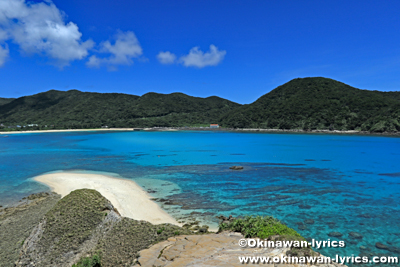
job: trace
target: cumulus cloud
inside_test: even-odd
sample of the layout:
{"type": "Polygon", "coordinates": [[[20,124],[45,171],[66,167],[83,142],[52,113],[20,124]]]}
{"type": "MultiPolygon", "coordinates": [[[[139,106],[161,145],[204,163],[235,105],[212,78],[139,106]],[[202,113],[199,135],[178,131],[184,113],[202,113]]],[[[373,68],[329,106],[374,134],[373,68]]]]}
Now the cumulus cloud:
{"type": "Polygon", "coordinates": [[[109,41],[102,42],[100,45],[99,53],[109,54],[108,56],[101,58],[95,56],[91,56],[87,62],[86,65],[90,67],[99,67],[104,64],[108,66],[110,70],[115,70],[117,65],[133,65],[133,58],[137,58],[143,54],[143,51],[138,40],[133,32],[130,31],[124,32],[119,31],[116,35],[114,45],[109,41]]]}
{"type": "Polygon", "coordinates": [[[164,52],[160,52],[157,56],[157,60],[158,59],[160,63],[165,64],[172,64],[174,63],[176,59],[176,55],[168,51],[164,52]]]}
{"type": "Polygon", "coordinates": [[[98,67],[96,68],[100,67],[101,63],[101,59],[100,59],[96,56],[94,55],[89,58],[89,59],[86,63],[87,66],[90,67],[98,67]]]}
{"type": "Polygon", "coordinates": [[[4,31],[0,29],[0,67],[2,67],[3,66],[5,62],[8,57],[9,53],[8,45],[5,43],[4,42],[7,38],[7,33],[4,31]]]}
{"type": "Polygon", "coordinates": [[[3,66],[5,62],[8,57],[9,53],[9,50],[7,44],[3,45],[0,45],[0,67],[2,67],[3,66]]]}
{"type": "Polygon", "coordinates": [[[41,54],[53,59],[58,66],[62,67],[67,65],[74,60],[80,60],[84,58],[88,55],[88,50],[92,48],[94,44],[92,40],[82,41],[81,39],[82,35],[75,23],[72,22],[64,23],[64,14],[49,0],[38,3],[25,2],[25,0],[0,0],[0,26],[7,39],[11,40],[15,43],[18,44],[22,51],[28,54],[36,53],[41,54]]]}
{"type": "Polygon", "coordinates": [[[214,45],[210,45],[210,50],[205,53],[198,48],[200,47],[195,47],[190,50],[188,55],[182,56],[179,61],[185,66],[188,67],[195,67],[202,68],[208,66],[215,66],[219,64],[224,58],[226,54],[226,51],[221,51],[214,45]]]}

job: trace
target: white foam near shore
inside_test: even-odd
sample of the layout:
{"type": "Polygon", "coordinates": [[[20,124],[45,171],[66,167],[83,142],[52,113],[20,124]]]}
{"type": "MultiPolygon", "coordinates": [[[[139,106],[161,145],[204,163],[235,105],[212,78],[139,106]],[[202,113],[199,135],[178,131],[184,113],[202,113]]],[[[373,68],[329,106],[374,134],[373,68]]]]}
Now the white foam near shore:
{"type": "Polygon", "coordinates": [[[55,192],[59,194],[63,197],[67,195],[72,191],[85,188],[97,190],[114,205],[122,216],[138,220],[144,220],[154,224],[169,223],[181,226],[176,220],[158,206],[158,204],[151,200],[149,195],[138,185],[133,181],[100,174],[80,173],[68,172],[55,172],[34,177],[33,179],[50,187],[55,192]]]}

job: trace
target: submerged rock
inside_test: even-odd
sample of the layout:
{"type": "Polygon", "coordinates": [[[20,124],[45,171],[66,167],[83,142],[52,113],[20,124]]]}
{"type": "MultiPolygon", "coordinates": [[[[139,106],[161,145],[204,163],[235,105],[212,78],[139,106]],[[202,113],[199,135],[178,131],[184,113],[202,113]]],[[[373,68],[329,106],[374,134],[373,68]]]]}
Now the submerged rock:
{"type": "Polygon", "coordinates": [[[243,168],[243,166],[233,166],[231,167],[230,168],[230,169],[235,170],[242,170],[243,168]]]}
{"type": "Polygon", "coordinates": [[[360,233],[354,232],[350,232],[349,235],[351,238],[358,239],[362,239],[363,237],[360,233]]]}
{"type": "Polygon", "coordinates": [[[306,224],[314,224],[315,221],[312,219],[308,219],[304,221],[306,224]]]}
{"type": "Polygon", "coordinates": [[[298,229],[301,230],[306,230],[307,228],[308,227],[304,224],[298,224],[298,229]]]}
{"type": "Polygon", "coordinates": [[[328,235],[328,236],[333,237],[341,237],[344,235],[342,233],[338,232],[330,232],[328,235]]]}
{"type": "Polygon", "coordinates": [[[312,207],[313,206],[302,204],[298,206],[300,209],[311,209],[312,207]]]}
{"type": "Polygon", "coordinates": [[[384,243],[377,242],[375,245],[376,248],[384,250],[389,250],[389,247],[383,244],[384,243]]]}

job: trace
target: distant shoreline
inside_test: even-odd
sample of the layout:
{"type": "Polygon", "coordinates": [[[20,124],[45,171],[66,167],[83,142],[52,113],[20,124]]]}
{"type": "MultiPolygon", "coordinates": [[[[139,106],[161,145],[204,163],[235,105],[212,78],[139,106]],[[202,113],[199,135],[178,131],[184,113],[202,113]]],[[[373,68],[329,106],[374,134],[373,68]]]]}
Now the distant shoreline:
{"type": "Polygon", "coordinates": [[[337,130],[313,130],[289,129],[272,129],[250,128],[219,128],[197,127],[154,127],[152,128],[104,128],[82,129],[70,129],[48,130],[15,131],[6,131],[0,132],[0,135],[16,134],[31,133],[46,133],[69,132],[88,132],[103,131],[107,132],[120,131],[183,131],[215,131],[238,132],[249,132],[272,133],[294,133],[317,134],[337,134],[360,135],[389,136],[400,136],[400,132],[372,132],[352,130],[343,131],[337,130]]]}
{"type": "Polygon", "coordinates": [[[21,131],[1,131],[0,134],[4,135],[6,134],[10,134],[29,133],[47,133],[66,132],[78,132],[97,131],[132,131],[132,128],[95,128],[93,129],[62,129],[56,130],[58,129],[50,130],[41,130],[21,131]]]}

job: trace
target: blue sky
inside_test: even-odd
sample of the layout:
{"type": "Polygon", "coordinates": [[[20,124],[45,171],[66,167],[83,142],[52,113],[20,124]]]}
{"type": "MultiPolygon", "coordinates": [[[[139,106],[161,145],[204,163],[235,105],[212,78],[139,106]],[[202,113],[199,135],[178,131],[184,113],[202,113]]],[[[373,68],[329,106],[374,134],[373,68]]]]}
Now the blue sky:
{"type": "Polygon", "coordinates": [[[361,89],[391,91],[400,89],[400,1],[339,1],[260,1],[208,0],[174,1],[93,0],[44,1],[0,0],[0,97],[17,97],[34,94],[52,89],[63,90],[75,89],[94,92],[116,92],[140,95],[150,92],[166,93],[179,92],[201,97],[216,95],[242,104],[251,103],[259,97],[293,78],[319,76],[335,79],[361,89]]]}

